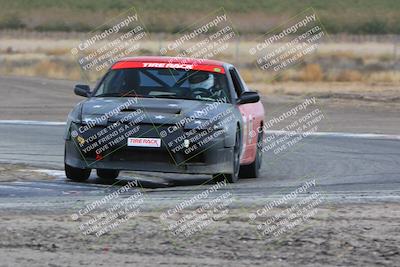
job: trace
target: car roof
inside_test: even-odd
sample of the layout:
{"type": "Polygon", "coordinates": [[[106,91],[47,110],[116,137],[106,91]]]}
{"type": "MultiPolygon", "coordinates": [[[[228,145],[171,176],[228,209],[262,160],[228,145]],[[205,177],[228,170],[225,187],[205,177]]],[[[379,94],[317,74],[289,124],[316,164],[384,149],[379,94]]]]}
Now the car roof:
{"type": "Polygon", "coordinates": [[[211,65],[223,67],[223,65],[227,63],[221,61],[208,59],[189,58],[185,57],[176,57],[156,56],[142,56],[138,57],[128,57],[119,59],[117,62],[147,62],[168,63],[183,63],[188,64],[207,65],[211,65]]]}

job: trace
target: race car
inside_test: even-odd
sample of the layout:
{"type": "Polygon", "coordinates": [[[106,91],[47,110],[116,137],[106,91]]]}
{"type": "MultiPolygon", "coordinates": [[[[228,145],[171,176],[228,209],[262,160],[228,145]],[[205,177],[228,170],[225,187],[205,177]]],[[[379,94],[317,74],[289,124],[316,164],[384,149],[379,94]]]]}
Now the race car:
{"type": "Polygon", "coordinates": [[[250,91],[234,66],[220,61],[189,58],[159,57],[132,57],[121,59],[113,64],[107,72],[98,82],[92,91],[88,85],[77,84],[74,89],[75,94],[87,98],[75,106],[68,116],[65,134],[65,149],[64,160],[66,177],[76,181],[88,180],[92,169],[96,169],[98,177],[105,179],[116,179],[121,170],[128,170],[212,175],[214,179],[225,179],[233,184],[241,177],[258,177],[261,165],[262,152],[264,111],[258,92],[250,91]]]}

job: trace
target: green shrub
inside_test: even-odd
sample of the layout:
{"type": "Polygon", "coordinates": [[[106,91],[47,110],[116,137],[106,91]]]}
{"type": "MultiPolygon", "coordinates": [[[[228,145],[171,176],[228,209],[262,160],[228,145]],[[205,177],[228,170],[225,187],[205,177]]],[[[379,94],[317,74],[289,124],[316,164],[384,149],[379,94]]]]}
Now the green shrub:
{"type": "Polygon", "coordinates": [[[10,15],[0,20],[0,29],[17,29],[24,28],[27,26],[15,15],[10,15]]]}

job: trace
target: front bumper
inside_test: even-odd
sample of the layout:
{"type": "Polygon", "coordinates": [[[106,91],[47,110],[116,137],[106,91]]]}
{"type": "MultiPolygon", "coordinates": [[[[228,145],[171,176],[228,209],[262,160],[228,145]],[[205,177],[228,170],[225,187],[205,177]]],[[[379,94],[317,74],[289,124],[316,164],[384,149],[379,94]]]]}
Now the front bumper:
{"type": "MultiPolygon", "coordinates": [[[[182,152],[173,152],[166,147],[167,140],[162,139],[161,147],[155,148],[128,147],[126,140],[122,141],[119,147],[105,154],[101,160],[96,160],[96,154],[93,152],[84,154],[74,138],[71,137],[66,139],[65,148],[65,163],[73,167],[80,168],[103,169],[128,170],[141,171],[164,172],[198,174],[206,174],[231,173],[233,169],[233,147],[225,147],[225,143],[223,138],[216,138],[210,141],[207,146],[193,154],[186,154],[182,152]]],[[[157,137],[157,133],[146,131],[147,137],[157,137]]]]}

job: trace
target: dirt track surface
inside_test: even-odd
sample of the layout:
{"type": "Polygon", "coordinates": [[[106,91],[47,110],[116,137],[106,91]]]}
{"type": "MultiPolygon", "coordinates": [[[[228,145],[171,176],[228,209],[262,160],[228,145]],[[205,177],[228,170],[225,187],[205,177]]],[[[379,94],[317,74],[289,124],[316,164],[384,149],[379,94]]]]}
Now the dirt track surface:
{"type": "Polygon", "coordinates": [[[3,214],[0,224],[0,232],[1,236],[0,247],[1,266],[97,266],[101,265],[126,266],[247,266],[370,266],[374,265],[385,266],[396,266],[400,259],[400,238],[398,234],[400,227],[398,220],[400,213],[399,204],[383,203],[367,204],[327,205],[320,206],[315,216],[305,225],[297,226],[277,239],[259,235],[255,225],[248,225],[246,213],[238,209],[232,210],[224,220],[214,222],[210,228],[188,239],[180,239],[171,235],[159,221],[159,213],[145,212],[140,216],[107,234],[98,238],[93,235],[84,235],[78,230],[79,222],[71,220],[69,214],[59,214],[55,215],[3,214]]]}

